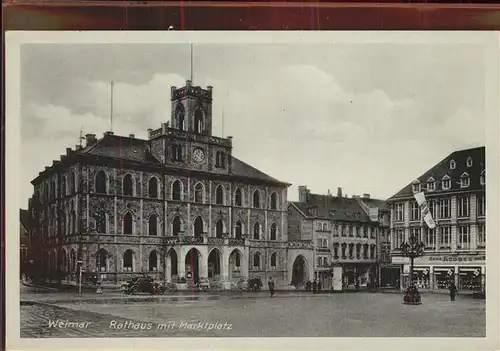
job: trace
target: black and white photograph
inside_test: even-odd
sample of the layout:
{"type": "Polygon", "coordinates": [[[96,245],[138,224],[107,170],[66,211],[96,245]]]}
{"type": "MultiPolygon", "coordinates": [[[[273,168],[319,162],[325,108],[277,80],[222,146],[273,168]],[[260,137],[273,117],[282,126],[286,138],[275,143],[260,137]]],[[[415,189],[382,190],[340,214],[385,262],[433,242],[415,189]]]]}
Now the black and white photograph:
{"type": "MultiPolygon", "coordinates": [[[[14,35],[8,38],[7,115],[7,216],[8,220],[7,259],[8,311],[17,323],[8,326],[19,342],[40,350],[43,341],[55,340],[68,349],[81,347],[70,339],[95,342],[93,349],[111,349],[108,339],[127,338],[121,347],[169,348],[176,339],[233,339],[248,338],[300,340],[305,337],[336,338],[361,346],[364,338],[393,339],[395,350],[406,346],[405,337],[447,342],[466,348],[498,348],[498,298],[498,112],[490,102],[498,96],[498,39],[490,33],[282,33],[166,33],[49,33],[14,35]]],[[[304,339],[303,349],[315,347],[315,339],[304,339]]]]}

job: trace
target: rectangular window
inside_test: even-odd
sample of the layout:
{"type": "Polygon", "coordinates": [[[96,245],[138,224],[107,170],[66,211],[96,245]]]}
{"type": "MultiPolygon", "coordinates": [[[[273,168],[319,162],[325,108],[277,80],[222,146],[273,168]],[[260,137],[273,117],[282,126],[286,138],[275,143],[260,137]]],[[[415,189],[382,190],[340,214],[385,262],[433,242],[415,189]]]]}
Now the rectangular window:
{"type": "Polygon", "coordinates": [[[344,236],[346,235],[345,231],[346,229],[344,225],[342,225],[341,228],[341,236],[345,237],[344,236]]]}
{"type": "Polygon", "coordinates": [[[458,200],[457,209],[457,217],[461,218],[470,217],[470,198],[468,197],[458,197],[457,200],[458,200]]]}
{"type": "Polygon", "coordinates": [[[459,226],[458,229],[458,233],[459,235],[457,248],[463,250],[470,249],[471,236],[470,233],[470,226],[466,225],[468,226],[459,226]]]}
{"type": "Polygon", "coordinates": [[[451,239],[451,227],[449,226],[444,226],[439,228],[439,233],[440,237],[439,238],[440,244],[440,248],[448,248],[450,247],[451,239]]]}
{"type": "Polygon", "coordinates": [[[436,231],[435,229],[425,228],[424,238],[423,242],[425,246],[425,248],[432,249],[434,249],[436,244],[436,231]]]}
{"type": "Polygon", "coordinates": [[[322,246],[322,239],[318,238],[316,244],[318,248],[321,248],[322,246]]]}
{"type": "Polygon", "coordinates": [[[451,216],[451,199],[441,199],[443,200],[439,200],[439,218],[444,219],[450,218],[451,216]]]}
{"type": "Polygon", "coordinates": [[[339,255],[338,248],[339,250],[338,244],[335,244],[334,247],[334,258],[337,259],[338,259],[339,255]]]}
{"type": "Polygon", "coordinates": [[[438,206],[436,206],[436,201],[434,200],[429,200],[428,203],[429,211],[434,220],[438,218],[438,206]]]}
{"type": "Polygon", "coordinates": [[[412,221],[416,221],[420,220],[421,216],[421,212],[417,202],[416,201],[412,201],[411,203],[410,201],[410,220],[412,221]]]}
{"type": "Polygon", "coordinates": [[[402,204],[396,204],[395,207],[395,221],[401,222],[404,221],[404,204],[400,203],[402,204]]]}
{"type": "Polygon", "coordinates": [[[182,161],[182,145],[172,144],[171,149],[172,147],[172,160],[175,161],[182,161]]]}
{"type": "Polygon", "coordinates": [[[400,248],[404,240],[404,229],[395,229],[394,232],[394,246],[396,249],[400,248]]]}
{"type": "Polygon", "coordinates": [[[429,182],[427,184],[427,190],[430,191],[434,191],[435,189],[435,182],[433,181],[429,182]]]}
{"type": "Polygon", "coordinates": [[[421,228],[410,228],[410,236],[414,236],[417,240],[419,242],[423,241],[421,235],[421,228]]]}
{"type": "Polygon", "coordinates": [[[481,217],[485,216],[485,196],[481,195],[480,194],[477,198],[477,215],[481,217]]]}
{"type": "Polygon", "coordinates": [[[351,226],[350,225],[348,229],[349,233],[349,237],[352,237],[353,235],[353,227],[351,226]]]}
{"type": "Polygon", "coordinates": [[[486,239],[485,224],[481,224],[483,223],[479,224],[478,223],[477,242],[477,247],[480,248],[485,248],[486,243],[486,239]]]}
{"type": "Polygon", "coordinates": [[[376,228],[370,227],[370,238],[372,238],[372,239],[376,237],[376,228]]]}
{"type": "Polygon", "coordinates": [[[318,257],[317,260],[317,265],[320,266],[322,265],[322,257],[318,257]]]}
{"type": "Polygon", "coordinates": [[[335,225],[333,227],[333,236],[338,236],[338,227],[339,226],[335,225]]]}

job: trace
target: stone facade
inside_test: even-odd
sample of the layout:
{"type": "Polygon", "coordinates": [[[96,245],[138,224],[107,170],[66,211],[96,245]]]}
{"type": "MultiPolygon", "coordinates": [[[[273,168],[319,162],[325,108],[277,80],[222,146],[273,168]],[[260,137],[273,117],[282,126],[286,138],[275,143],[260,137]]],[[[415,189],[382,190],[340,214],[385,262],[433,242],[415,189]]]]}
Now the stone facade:
{"type": "Polygon", "coordinates": [[[278,181],[231,156],[232,138],[218,138],[211,135],[211,88],[205,90],[194,86],[188,81],[185,88],[172,88],[172,126],[165,122],[158,130],[149,130],[148,140],[117,136],[108,131],[99,141],[91,134],[87,135],[86,145],[70,150],[50,167],[46,167],[34,181],[34,195],[30,202],[30,210],[34,224],[29,234],[35,239],[29,253],[45,272],[57,272],[67,279],[75,279],[79,260],[85,273],[100,271],[102,281],[118,283],[142,272],[182,288],[207,277],[214,288],[226,289],[233,288],[250,278],[259,277],[265,282],[270,276],[274,277],[278,288],[289,286],[292,269],[287,265],[289,250],[306,249],[311,245],[298,241],[289,243],[287,232],[287,183],[278,181]]]}

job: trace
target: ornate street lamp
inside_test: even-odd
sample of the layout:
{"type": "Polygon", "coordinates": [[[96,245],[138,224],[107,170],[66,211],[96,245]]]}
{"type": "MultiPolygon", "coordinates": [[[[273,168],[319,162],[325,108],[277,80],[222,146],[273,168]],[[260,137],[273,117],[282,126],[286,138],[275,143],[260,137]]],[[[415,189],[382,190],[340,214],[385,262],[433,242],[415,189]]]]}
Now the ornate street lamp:
{"type": "Polygon", "coordinates": [[[97,292],[98,294],[102,293],[101,268],[101,264],[100,241],[100,230],[102,226],[107,227],[105,222],[106,218],[105,211],[105,202],[101,197],[98,201],[97,209],[94,213],[94,218],[96,222],[94,227],[94,231],[96,235],[97,247],[96,257],[97,279],[97,292]]]}
{"type": "Polygon", "coordinates": [[[413,281],[414,259],[423,256],[424,252],[425,246],[423,242],[419,242],[417,237],[415,235],[411,235],[408,241],[401,244],[402,256],[410,258],[410,270],[409,274],[410,282],[405,294],[404,301],[405,303],[416,304],[420,304],[420,296],[417,289],[414,285],[413,281]]]}

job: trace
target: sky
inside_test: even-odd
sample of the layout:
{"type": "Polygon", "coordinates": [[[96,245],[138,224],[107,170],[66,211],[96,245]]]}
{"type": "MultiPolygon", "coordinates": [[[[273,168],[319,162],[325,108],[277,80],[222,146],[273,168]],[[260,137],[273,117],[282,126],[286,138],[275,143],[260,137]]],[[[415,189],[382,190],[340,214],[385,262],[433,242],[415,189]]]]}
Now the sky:
{"type": "Polygon", "coordinates": [[[121,135],[135,134],[137,138],[147,138],[147,128],[155,129],[170,119],[170,86],[182,87],[192,74],[194,85],[213,86],[213,135],[233,136],[233,155],[277,179],[291,183],[288,193],[289,200],[298,200],[297,185],[305,185],[314,193],[336,193],[339,186],[347,196],[369,193],[372,197],[384,199],[391,196],[455,150],[485,145],[485,52],[474,44],[338,44],[197,44],[193,46],[193,68],[190,72],[190,44],[23,44],[21,48],[22,203],[26,207],[33,190],[31,182],[45,166],[49,166],[62,155],[67,147],[75,148],[81,131],[101,137],[110,127],[111,94],[110,81],[114,82],[113,105],[113,133],[121,135]]]}

